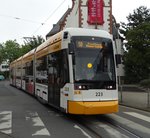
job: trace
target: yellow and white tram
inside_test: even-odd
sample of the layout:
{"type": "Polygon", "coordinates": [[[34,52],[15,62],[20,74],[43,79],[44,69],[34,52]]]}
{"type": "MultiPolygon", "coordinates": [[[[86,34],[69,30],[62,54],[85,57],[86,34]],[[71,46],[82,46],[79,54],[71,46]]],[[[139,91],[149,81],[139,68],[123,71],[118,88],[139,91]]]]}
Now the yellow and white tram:
{"type": "Polygon", "coordinates": [[[11,63],[10,67],[11,75],[11,84],[24,90],[34,95],[44,102],[48,104],[58,108],[63,111],[67,113],[74,114],[102,114],[113,113],[118,111],[118,95],[116,73],[116,69],[113,46],[112,36],[108,32],[100,30],[77,28],[68,28],[51,37],[45,42],[39,46],[23,56],[11,63]],[[17,72],[19,73],[19,77],[17,76],[17,72]],[[21,79],[19,81],[16,78],[21,79]],[[18,82],[20,83],[18,86],[18,82]]]}

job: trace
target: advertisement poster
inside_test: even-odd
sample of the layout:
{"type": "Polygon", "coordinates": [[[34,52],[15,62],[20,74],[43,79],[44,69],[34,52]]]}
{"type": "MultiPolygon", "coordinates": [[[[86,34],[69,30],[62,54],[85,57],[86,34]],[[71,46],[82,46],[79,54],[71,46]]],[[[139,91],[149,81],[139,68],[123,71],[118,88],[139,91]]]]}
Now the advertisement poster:
{"type": "Polygon", "coordinates": [[[102,25],[104,23],[103,18],[103,0],[89,0],[88,3],[88,21],[86,21],[90,24],[95,24],[102,25]]]}

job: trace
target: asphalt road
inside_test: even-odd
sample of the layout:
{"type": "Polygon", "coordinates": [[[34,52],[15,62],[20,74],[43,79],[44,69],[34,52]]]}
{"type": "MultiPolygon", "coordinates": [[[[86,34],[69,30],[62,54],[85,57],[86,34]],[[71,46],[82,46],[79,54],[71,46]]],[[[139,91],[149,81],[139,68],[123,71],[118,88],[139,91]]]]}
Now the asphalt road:
{"type": "MultiPolygon", "coordinates": [[[[114,114],[103,115],[91,116],[72,116],[64,114],[53,108],[42,104],[35,98],[28,94],[9,85],[9,81],[0,81],[0,138],[60,138],[150,138],[150,112],[146,112],[144,111],[126,107],[120,105],[118,113],[114,114]]],[[[123,94],[123,103],[132,105],[132,106],[140,104],[145,99],[140,97],[144,95],[144,94],[139,93],[139,95],[136,93],[128,92],[123,94]],[[138,100],[133,100],[133,98],[137,99],[138,100]],[[137,98],[141,99],[143,100],[139,100],[137,98]]]]}
{"type": "Polygon", "coordinates": [[[43,105],[32,96],[11,86],[9,86],[9,82],[7,81],[0,81],[0,138],[31,138],[49,138],[47,137],[56,138],[82,138],[93,137],[92,134],[88,133],[85,129],[79,126],[79,125],[68,119],[66,115],[50,107],[43,105]]]}

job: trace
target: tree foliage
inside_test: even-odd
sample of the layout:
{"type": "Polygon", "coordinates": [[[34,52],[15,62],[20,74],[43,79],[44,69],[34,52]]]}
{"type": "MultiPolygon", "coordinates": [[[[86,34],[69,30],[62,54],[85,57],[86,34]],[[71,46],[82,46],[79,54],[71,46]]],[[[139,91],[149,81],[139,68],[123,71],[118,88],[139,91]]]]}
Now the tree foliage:
{"type": "Polygon", "coordinates": [[[6,41],[6,42],[2,44],[2,49],[0,50],[2,58],[2,61],[9,61],[10,62],[16,59],[20,56],[20,47],[18,43],[17,44],[16,40],[12,41],[14,40],[10,40],[6,41]]]}
{"type": "Polygon", "coordinates": [[[42,36],[33,37],[35,36],[32,37],[24,37],[24,46],[28,46],[31,48],[29,49],[33,49],[40,45],[44,42],[46,41],[42,38],[42,36]]]}
{"type": "Polygon", "coordinates": [[[38,36],[36,37],[31,38],[33,39],[29,38],[31,39],[26,39],[25,38],[24,43],[23,45],[19,45],[16,41],[17,40],[9,40],[2,44],[0,44],[0,64],[2,61],[6,61],[10,62],[18,58],[31,50],[35,48],[41,44],[45,41],[41,36],[38,36]]]}
{"type": "Polygon", "coordinates": [[[0,43],[0,62],[1,64],[3,60],[2,55],[2,49],[3,47],[0,43]]]}
{"type": "Polygon", "coordinates": [[[127,18],[128,22],[127,24],[123,23],[122,24],[122,29],[119,31],[124,35],[127,42],[125,45],[127,51],[126,51],[124,60],[125,66],[125,71],[128,82],[138,82],[143,79],[147,79],[149,77],[150,73],[150,31],[150,10],[145,7],[142,6],[134,10],[133,14],[129,14],[129,15],[127,18]]]}

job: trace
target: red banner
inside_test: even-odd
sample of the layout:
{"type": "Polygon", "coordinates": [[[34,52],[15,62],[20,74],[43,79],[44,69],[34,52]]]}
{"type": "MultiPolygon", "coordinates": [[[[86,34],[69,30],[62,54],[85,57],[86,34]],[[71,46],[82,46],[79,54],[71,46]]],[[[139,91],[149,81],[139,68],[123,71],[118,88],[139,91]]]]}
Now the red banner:
{"type": "Polygon", "coordinates": [[[103,16],[103,0],[89,0],[88,3],[88,21],[86,21],[90,24],[97,24],[102,25],[104,23],[103,16]]]}

